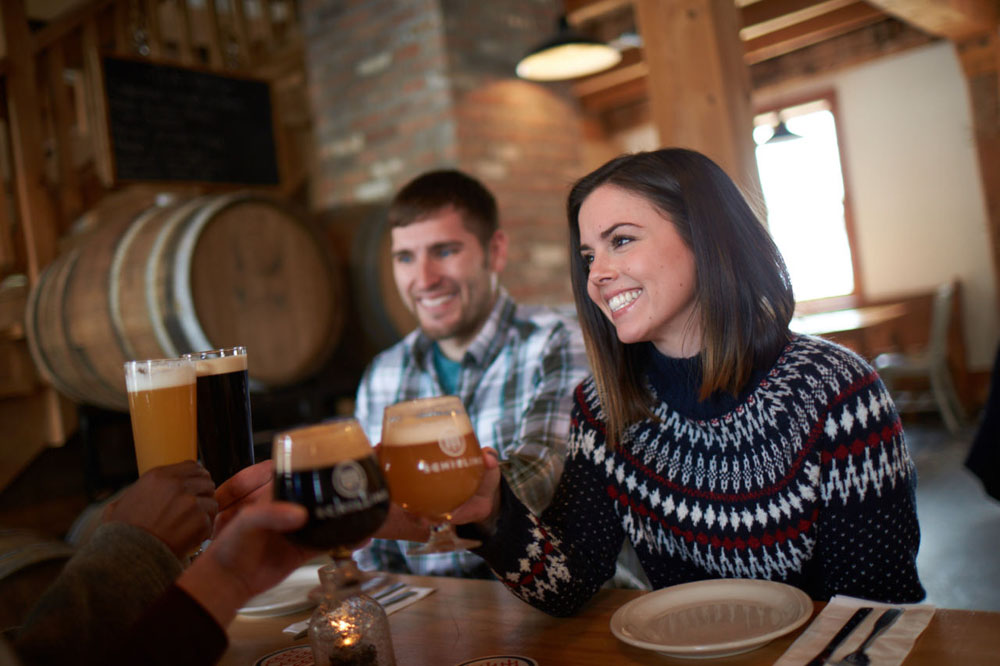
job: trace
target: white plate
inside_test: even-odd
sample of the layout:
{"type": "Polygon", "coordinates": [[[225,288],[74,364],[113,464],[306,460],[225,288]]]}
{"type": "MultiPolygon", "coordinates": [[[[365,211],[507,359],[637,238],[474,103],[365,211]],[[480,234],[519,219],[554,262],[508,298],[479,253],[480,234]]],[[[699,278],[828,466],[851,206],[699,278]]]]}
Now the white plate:
{"type": "Polygon", "coordinates": [[[669,656],[699,658],[718,657],[750,651],[798,628],[808,620],[813,610],[813,602],[803,591],[786,584],[763,580],[741,579],[716,579],[676,585],[648,593],[625,604],[614,613],[610,621],[611,631],[620,641],[669,656]]]}
{"type": "Polygon", "coordinates": [[[295,570],[283,581],[271,589],[252,598],[238,612],[243,615],[264,616],[275,616],[293,613],[313,607],[316,603],[309,599],[309,592],[320,585],[318,571],[322,565],[306,565],[295,570]]]}

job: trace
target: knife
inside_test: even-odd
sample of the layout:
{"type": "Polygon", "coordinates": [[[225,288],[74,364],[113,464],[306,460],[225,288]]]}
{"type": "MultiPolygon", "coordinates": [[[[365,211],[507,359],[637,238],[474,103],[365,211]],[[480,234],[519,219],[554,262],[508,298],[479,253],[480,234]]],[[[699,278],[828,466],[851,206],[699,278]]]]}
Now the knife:
{"type": "Polygon", "coordinates": [[[388,598],[380,599],[379,602],[385,609],[392,605],[399,602],[416,595],[419,591],[411,589],[400,593],[394,596],[388,598]]]}
{"type": "Polygon", "coordinates": [[[823,666],[839,646],[857,627],[872,611],[873,607],[860,607],[855,612],[823,649],[822,651],[804,666],[823,666]]]}

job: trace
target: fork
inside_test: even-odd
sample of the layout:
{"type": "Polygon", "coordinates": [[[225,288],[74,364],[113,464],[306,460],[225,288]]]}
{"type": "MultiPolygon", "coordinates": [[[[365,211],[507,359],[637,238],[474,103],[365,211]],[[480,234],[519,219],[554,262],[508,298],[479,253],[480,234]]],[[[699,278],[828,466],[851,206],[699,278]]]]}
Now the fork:
{"type": "Polygon", "coordinates": [[[876,620],[870,633],[856,650],[837,662],[837,666],[869,666],[870,659],[866,652],[873,642],[898,619],[903,614],[903,609],[899,608],[891,608],[887,610],[876,620]]]}

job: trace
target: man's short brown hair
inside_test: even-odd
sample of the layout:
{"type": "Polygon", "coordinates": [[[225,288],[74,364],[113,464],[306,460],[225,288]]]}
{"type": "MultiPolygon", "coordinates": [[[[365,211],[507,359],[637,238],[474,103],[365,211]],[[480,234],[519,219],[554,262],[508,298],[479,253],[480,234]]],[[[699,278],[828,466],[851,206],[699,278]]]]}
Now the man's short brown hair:
{"type": "Polygon", "coordinates": [[[480,181],[458,170],[446,169],[426,172],[407,183],[393,198],[388,211],[388,220],[390,228],[402,227],[420,221],[445,208],[452,207],[460,213],[465,227],[478,238],[483,248],[487,247],[490,240],[499,227],[496,199],[480,181]]]}

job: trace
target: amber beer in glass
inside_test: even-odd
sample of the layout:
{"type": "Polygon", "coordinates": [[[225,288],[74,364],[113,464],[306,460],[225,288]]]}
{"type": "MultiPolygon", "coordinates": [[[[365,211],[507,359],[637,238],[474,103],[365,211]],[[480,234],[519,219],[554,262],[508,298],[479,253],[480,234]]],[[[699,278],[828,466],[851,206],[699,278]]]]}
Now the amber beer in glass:
{"type": "Polygon", "coordinates": [[[202,461],[217,486],[245,467],[254,464],[254,455],[246,347],[240,346],[185,354],[184,358],[194,363],[196,376],[198,446],[202,461]]]}
{"type": "Polygon", "coordinates": [[[138,471],[140,475],[154,467],[197,459],[197,437],[195,393],[196,389],[194,365],[185,359],[159,359],[140,361],[128,361],[124,366],[138,471]]]}
{"type": "Polygon", "coordinates": [[[385,409],[379,458],[394,501],[406,510],[435,522],[429,543],[409,551],[413,553],[445,552],[478,546],[478,542],[459,539],[450,525],[451,513],[475,493],[483,474],[482,454],[468,416],[460,400],[455,395],[412,400],[391,405],[385,409]]]}
{"type": "Polygon", "coordinates": [[[336,557],[349,556],[349,547],[367,538],[381,526],[388,514],[390,495],[373,449],[358,422],[349,418],[282,432],[274,437],[272,455],[275,470],[274,499],[303,504],[309,512],[309,519],[302,529],[287,535],[292,540],[317,549],[333,549],[336,557]]]}

